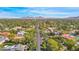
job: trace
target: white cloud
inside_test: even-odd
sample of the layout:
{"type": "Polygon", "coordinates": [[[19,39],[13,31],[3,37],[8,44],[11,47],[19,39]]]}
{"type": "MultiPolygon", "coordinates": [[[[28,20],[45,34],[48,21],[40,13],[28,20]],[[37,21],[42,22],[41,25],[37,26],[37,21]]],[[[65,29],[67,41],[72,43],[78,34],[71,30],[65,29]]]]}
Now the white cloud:
{"type": "Polygon", "coordinates": [[[40,14],[46,15],[44,14],[48,15],[59,14],[69,14],[65,12],[53,11],[43,10],[37,11],[39,10],[32,10],[29,12],[40,14]]]}

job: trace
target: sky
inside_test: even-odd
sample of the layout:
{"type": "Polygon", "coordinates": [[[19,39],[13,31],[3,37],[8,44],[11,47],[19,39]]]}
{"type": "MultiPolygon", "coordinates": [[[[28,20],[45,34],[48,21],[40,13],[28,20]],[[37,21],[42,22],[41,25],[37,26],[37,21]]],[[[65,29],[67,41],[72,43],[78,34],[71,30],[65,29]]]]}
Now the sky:
{"type": "Polygon", "coordinates": [[[0,7],[0,18],[21,18],[29,16],[34,17],[42,16],[45,17],[51,17],[58,18],[71,17],[79,16],[79,7],[0,7]]]}

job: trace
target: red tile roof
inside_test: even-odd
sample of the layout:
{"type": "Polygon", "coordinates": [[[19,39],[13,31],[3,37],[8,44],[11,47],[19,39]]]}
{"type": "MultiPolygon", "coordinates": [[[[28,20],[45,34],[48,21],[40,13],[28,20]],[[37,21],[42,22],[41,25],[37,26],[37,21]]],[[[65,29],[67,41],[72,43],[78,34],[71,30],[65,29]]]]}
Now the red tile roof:
{"type": "Polygon", "coordinates": [[[7,36],[11,34],[8,32],[0,32],[0,35],[7,36]]]}

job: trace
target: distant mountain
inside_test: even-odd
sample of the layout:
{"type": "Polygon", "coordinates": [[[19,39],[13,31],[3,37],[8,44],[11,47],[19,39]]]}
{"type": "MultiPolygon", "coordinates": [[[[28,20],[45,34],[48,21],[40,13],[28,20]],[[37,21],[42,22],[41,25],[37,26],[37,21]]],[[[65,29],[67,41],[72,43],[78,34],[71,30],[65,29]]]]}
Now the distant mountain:
{"type": "Polygon", "coordinates": [[[29,16],[25,17],[20,18],[22,19],[62,19],[60,18],[49,17],[37,16],[33,17],[29,16]]]}
{"type": "Polygon", "coordinates": [[[59,18],[49,17],[37,16],[25,16],[27,17],[15,18],[0,18],[1,19],[42,19],[40,20],[45,19],[79,19],[79,16],[71,17],[59,18]]]}
{"type": "Polygon", "coordinates": [[[45,17],[40,16],[36,17],[26,16],[28,17],[22,17],[22,19],[44,19],[45,17]]]}
{"type": "Polygon", "coordinates": [[[68,17],[68,19],[79,19],[79,16],[74,16],[76,17],[68,17]]]}

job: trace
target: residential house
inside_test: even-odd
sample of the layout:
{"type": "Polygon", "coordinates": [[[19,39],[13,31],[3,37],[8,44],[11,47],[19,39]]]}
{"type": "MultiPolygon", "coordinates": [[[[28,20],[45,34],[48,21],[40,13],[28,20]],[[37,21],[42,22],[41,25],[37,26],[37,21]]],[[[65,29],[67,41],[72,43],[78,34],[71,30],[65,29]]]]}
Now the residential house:
{"type": "Polygon", "coordinates": [[[16,39],[23,39],[24,37],[25,32],[23,31],[18,31],[15,37],[13,38],[16,39]]]}
{"type": "Polygon", "coordinates": [[[3,42],[9,41],[9,38],[4,36],[0,36],[0,44],[5,43],[3,42]]]}
{"type": "Polygon", "coordinates": [[[0,35],[8,37],[6,36],[10,35],[10,32],[0,32],[0,35]]]}
{"type": "Polygon", "coordinates": [[[23,28],[20,26],[16,26],[18,27],[15,27],[11,29],[9,30],[13,30],[12,29],[15,30],[21,30],[23,28]]]}
{"type": "Polygon", "coordinates": [[[76,37],[69,34],[63,34],[62,36],[65,38],[70,39],[74,39],[76,37]]]}
{"type": "Polygon", "coordinates": [[[4,50],[7,51],[5,50],[12,51],[26,51],[28,47],[27,45],[17,44],[16,45],[8,46],[9,45],[4,46],[3,50],[4,50]]]}
{"type": "Polygon", "coordinates": [[[25,32],[23,31],[19,31],[18,33],[17,31],[17,36],[24,36],[25,32]]]}

